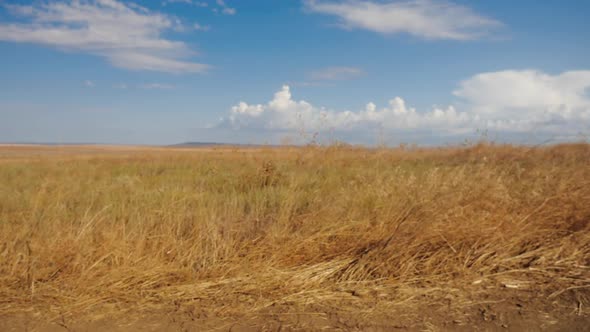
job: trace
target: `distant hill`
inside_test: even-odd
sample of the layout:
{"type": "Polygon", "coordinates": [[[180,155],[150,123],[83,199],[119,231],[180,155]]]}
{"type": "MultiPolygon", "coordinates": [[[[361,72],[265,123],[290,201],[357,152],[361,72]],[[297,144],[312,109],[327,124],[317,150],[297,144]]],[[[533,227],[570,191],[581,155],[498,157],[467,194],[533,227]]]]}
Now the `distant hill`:
{"type": "Polygon", "coordinates": [[[263,147],[276,146],[274,145],[249,144],[228,143],[206,142],[186,142],[177,144],[169,145],[167,146],[170,147],[176,147],[174,148],[183,147],[189,148],[200,147],[227,147],[231,146],[242,147],[252,147],[254,148],[259,147],[263,147]]]}
{"type": "Polygon", "coordinates": [[[221,146],[228,145],[230,144],[211,142],[184,142],[182,143],[167,145],[170,147],[196,147],[215,146],[221,146]]]}

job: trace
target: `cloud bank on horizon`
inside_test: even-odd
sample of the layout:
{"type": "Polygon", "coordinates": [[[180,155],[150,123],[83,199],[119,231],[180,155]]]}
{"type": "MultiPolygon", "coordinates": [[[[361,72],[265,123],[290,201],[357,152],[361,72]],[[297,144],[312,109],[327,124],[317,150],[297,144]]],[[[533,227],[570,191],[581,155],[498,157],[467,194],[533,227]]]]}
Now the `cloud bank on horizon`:
{"type": "Polygon", "coordinates": [[[516,133],[531,132],[576,136],[574,135],[590,130],[590,96],[586,93],[590,87],[590,71],[573,71],[552,75],[533,70],[509,70],[479,74],[461,82],[453,94],[460,98],[459,106],[451,105],[445,108],[435,107],[430,110],[420,112],[406,104],[405,100],[400,97],[392,98],[387,105],[379,108],[375,103],[369,102],[364,109],[356,111],[337,111],[317,106],[303,100],[293,100],[290,87],[286,84],[275,94],[273,99],[265,104],[249,104],[243,101],[232,107],[229,115],[220,122],[219,126],[228,126],[234,129],[260,129],[276,131],[293,131],[302,130],[347,132],[364,131],[377,128],[386,130],[407,131],[417,130],[435,132],[444,135],[462,135],[471,133],[476,129],[516,133]]]}

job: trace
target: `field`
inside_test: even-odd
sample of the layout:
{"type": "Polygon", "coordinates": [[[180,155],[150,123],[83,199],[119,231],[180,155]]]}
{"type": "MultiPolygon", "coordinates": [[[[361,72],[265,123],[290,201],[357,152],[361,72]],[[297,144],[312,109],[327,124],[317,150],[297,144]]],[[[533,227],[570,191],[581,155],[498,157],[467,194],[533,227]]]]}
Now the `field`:
{"type": "Polygon", "coordinates": [[[590,144],[580,144],[534,147],[507,146],[481,143],[466,147],[369,149],[346,146],[242,148],[223,147],[192,149],[166,148],[78,146],[0,146],[0,330],[171,330],[270,331],[331,329],[345,331],[438,330],[586,330],[590,323],[590,144]]]}

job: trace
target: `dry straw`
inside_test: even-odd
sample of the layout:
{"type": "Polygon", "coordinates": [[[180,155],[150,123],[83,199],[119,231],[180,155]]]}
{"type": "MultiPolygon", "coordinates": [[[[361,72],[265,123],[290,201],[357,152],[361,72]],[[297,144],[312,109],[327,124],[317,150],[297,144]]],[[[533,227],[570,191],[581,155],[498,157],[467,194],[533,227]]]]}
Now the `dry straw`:
{"type": "Polygon", "coordinates": [[[282,313],[360,312],[367,319],[402,307],[409,315],[427,304],[444,304],[447,309],[459,311],[480,302],[499,300],[502,287],[535,294],[534,301],[561,303],[574,308],[588,306],[590,289],[590,145],[580,144],[530,148],[481,144],[466,148],[416,149],[368,149],[345,146],[293,148],[186,150],[125,150],[29,155],[6,154],[0,168],[0,315],[36,314],[46,320],[89,319],[183,309],[201,317],[236,317],[282,313]]]}

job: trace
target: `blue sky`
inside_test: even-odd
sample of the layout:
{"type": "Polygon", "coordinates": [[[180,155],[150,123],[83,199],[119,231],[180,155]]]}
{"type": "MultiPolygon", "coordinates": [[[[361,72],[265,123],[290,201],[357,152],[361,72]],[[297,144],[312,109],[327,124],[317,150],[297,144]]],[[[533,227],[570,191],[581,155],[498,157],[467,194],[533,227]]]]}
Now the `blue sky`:
{"type": "Polygon", "coordinates": [[[483,131],[496,140],[531,143],[547,140],[577,140],[590,135],[590,31],[589,1],[532,1],[528,0],[464,1],[418,0],[396,1],[362,0],[270,0],[82,1],[0,1],[0,142],[87,142],[133,144],[169,144],[187,141],[211,141],[241,143],[301,142],[316,133],[321,141],[340,140],[363,144],[384,143],[446,144],[476,137],[483,131]]]}

